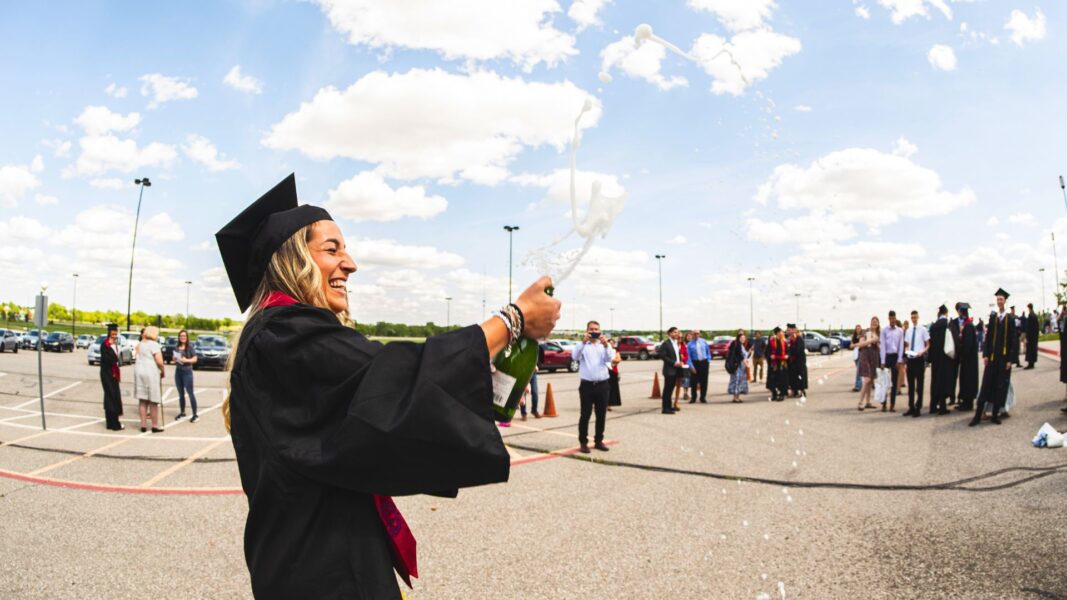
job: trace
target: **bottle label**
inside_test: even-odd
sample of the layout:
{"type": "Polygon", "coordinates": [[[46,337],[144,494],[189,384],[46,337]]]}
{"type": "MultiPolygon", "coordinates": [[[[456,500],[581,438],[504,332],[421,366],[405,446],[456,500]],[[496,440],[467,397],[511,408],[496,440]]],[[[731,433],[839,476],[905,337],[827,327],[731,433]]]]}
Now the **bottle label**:
{"type": "Polygon", "coordinates": [[[493,404],[504,409],[517,381],[515,378],[499,370],[492,374],[493,392],[493,404]]]}

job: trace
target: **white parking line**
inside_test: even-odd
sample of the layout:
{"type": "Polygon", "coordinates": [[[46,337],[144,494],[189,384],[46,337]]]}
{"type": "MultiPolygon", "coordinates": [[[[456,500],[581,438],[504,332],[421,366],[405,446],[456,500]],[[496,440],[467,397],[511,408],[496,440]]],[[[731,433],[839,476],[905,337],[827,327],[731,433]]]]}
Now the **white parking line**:
{"type": "MultiPolygon", "coordinates": [[[[44,395],[44,399],[47,399],[59,393],[63,392],[79,385],[84,382],[79,380],[65,387],[55,390],[44,395]]],[[[16,406],[7,408],[19,409],[32,403],[39,401],[40,397],[36,397],[16,406]]]]}

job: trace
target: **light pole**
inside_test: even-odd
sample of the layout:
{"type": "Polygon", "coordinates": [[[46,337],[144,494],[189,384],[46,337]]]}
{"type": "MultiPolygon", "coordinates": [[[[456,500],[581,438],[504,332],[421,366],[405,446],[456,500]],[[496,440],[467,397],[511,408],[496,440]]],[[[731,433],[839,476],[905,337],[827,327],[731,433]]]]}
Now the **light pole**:
{"type": "Polygon", "coordinates": [[[755,279],[754,277],[748,277],[747,280],[749,284],[750,292],[750,326],[749,335],[753,335],[754,329],[754,313],[753,290],[753,283],[755,279]]]}
{"type": "Polygon", "coordinates": [[[446,328],[450,327],[450,304],[453,297],[446,297],[446,328]]]}
{"type": "Polygon", "coordinates": [[[796,323],[797,327],[800,327],[799,310],[799,300],[802,294],[798,293],[794,293],[796,301],[796,323]]]}
{"type": "Polygon", "coordinates": [[[1045,268],[1043,267],[1038,269],[1041,278],[1042,292],[1042,310],[1043,314],[1047,312],[1047,300],[1045,294],[1045,287],[1044,276],[1045,268]]]}
{"type": "Polygon", "coordinates": [[[659,281],[659,336],[660,340],[663,340],[663,312],[662,289],[662,259],[666,258],[666,255],[655,254],[658,263],[659,281]]]}
{"type": "Polygon", "coordinates": [[[509,305],[512,301],[512,271],[513,237],[513,232],[519,230],[519,226],[511,226],[507,225],[503,228],[509,233],[509,297],[508,295],[509,305]]]}
{"type": "Polygon", "coordinates": [[[611,330],[614,334],[615,327],[614,329],[614,313],[615,309],[616,308],[613,307],[609,308],[610,314],[610,324],[611,330]]]}
{"type": "Polygon", "coordinates": [[[138,223],[144,188],[152,185],[149,179],[146,177],[144,178],[135,179],[135,184],[140,186],[137,208],[135,218],[135,225],[133,233],[133,239],[131,251],[131,257],[128,284],[127,325],[127,331],[131,331],[131,311],[132,289],[132,279],[136,241],[138,223]]]}
{"type": "Polygon", "coordinates": [[[185,329],[188,330],[189,326],[189,308],[190,290],[192,281],[188,280],[184,282],[187,288],[187,296],[185,316],[185,329]]]}
{"type": "Polygon", "coordinates": [[[73,276],[74,284],[73,288],[72,311],[71,309],[72,317],[72,336],[76,336],[76,295],[77,283],[79,275],[78,273],[74,273],[73,276]]]}

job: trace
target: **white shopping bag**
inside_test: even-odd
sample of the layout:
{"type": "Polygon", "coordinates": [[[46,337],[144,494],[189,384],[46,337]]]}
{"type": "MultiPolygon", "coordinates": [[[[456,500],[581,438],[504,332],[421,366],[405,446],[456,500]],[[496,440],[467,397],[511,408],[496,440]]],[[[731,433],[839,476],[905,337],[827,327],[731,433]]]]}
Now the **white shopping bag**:
{"type": "Polygon", "coordinates": [[[886,402],[891,384],[891,379],[889,369],[885,368],[878,368],[876,373],[874,395],[875,399],[878,403],[883,404],[886,402]]]}
{"type": "Polygon", "coordinates": [[[1003,411],[1005,412],[1009,412],[1015,407],[1016,399],[1013,384],[1009,382],[1007,394],[1003,411]]]}
{"type": "Polygon", "coordinates": [[[956,352],[954,340],[951,331],[946,330],[946,334],[944,346],[944,354],[950,358],[955,358],[956,352]]]}

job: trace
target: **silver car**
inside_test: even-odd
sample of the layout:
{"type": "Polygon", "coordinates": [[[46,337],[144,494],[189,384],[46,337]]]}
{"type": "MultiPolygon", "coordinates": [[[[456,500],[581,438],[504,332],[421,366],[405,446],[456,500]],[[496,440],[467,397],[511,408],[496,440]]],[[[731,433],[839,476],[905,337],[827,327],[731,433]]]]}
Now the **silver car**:
{"type": "MultiPolygon", "coordinates": [[[[100,348],[107,336],[101,334],[90,346],[87,355],[89,365],[99,364],[100,360],[100,348]]],[[[133,345],[122,342],[120,342],[119,349],[120,365],[132,364],[134,362],[133,353],[133,345]]]]}
{"type": "Polygon", "coordinates": [[[90,334],[82,334],[78,336],[75,344],[77,349],[88,348],[91,346],[94,341],[94,336],[90,334]]]}
{"type": "Polygon", "coordinates": [[[14,331],[4,329],[0,329],[0,352],[11,352],[18,353],[20,342],[19,338],[14,331]]]}

